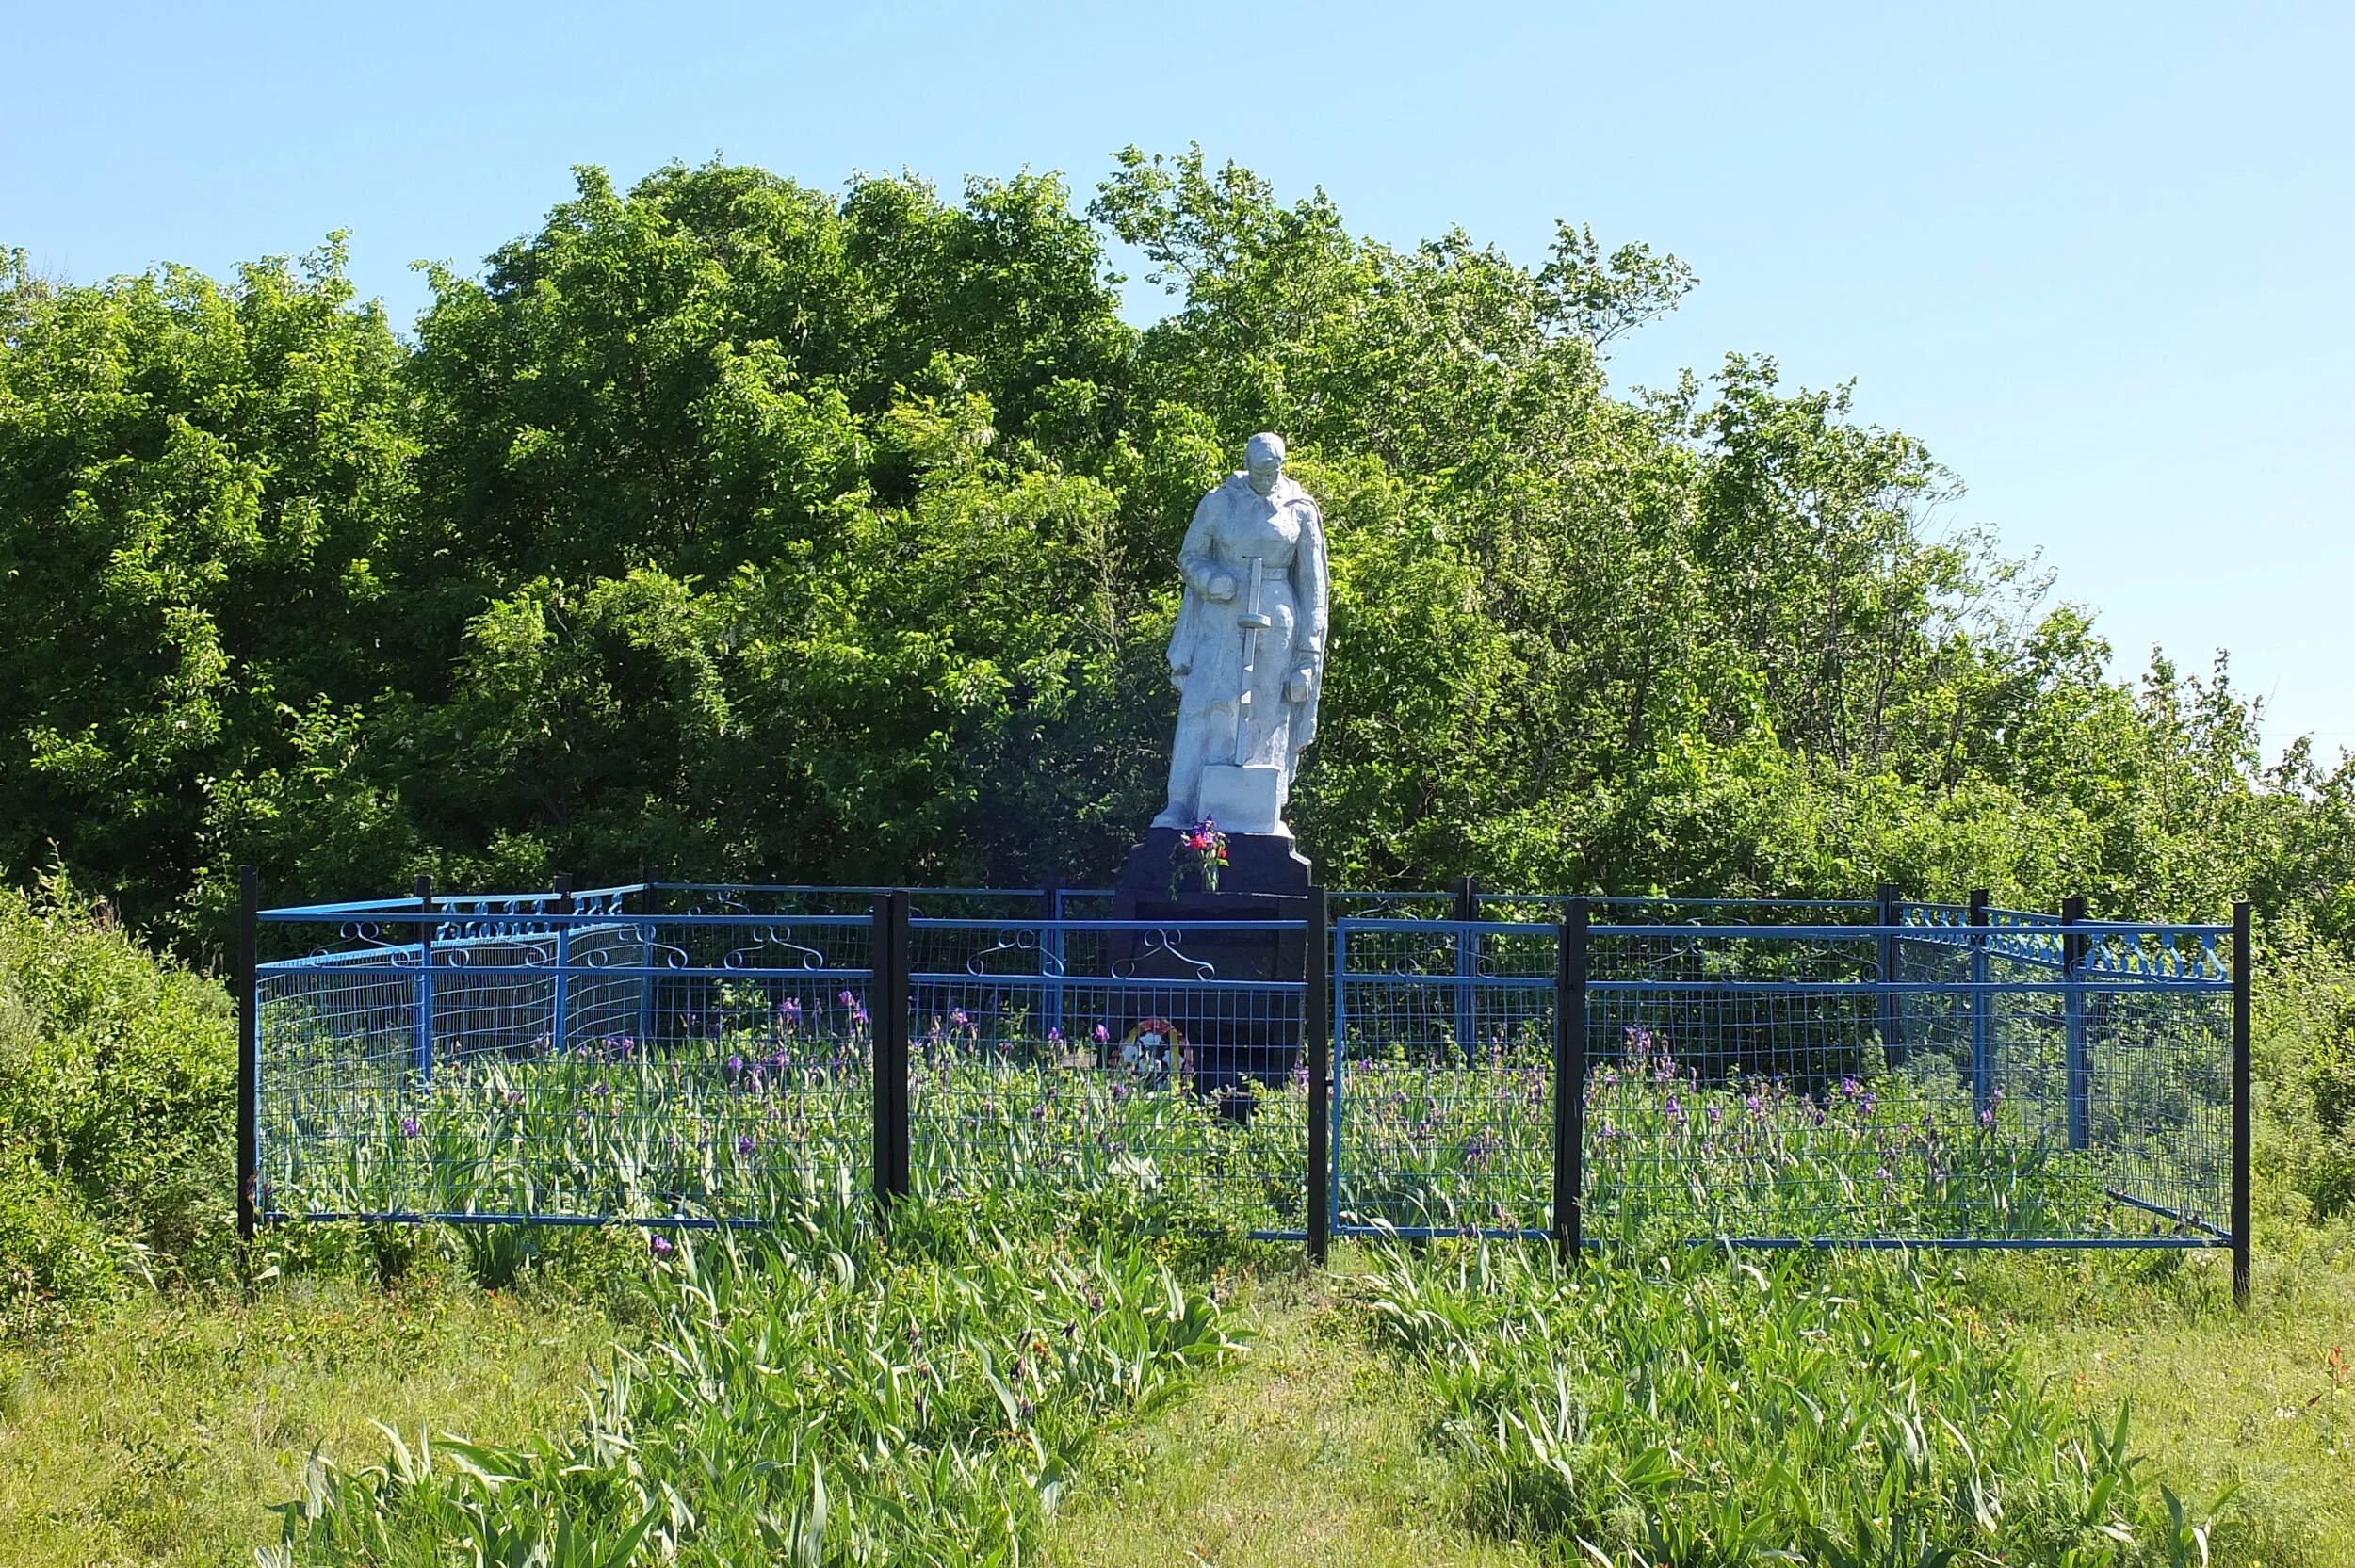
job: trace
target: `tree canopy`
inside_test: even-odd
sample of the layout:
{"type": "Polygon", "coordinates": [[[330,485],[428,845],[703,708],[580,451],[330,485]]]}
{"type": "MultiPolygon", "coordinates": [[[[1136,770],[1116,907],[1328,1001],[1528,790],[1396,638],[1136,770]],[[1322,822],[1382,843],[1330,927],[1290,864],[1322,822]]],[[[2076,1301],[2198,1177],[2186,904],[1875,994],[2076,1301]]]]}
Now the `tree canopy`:
{"type": "Polygon", "coordinates": [[[1566,224],[1534,268],[1458,232],[1405,250],[1353,235],[1322,192],[1289,203],[1246,170],[1129,150],[1082,209],[1056,178],[971,179],[954,200],[915,178],[857,178],[833,195],[744,166],[667,167],[622,193],[599,171],[472,278],[441,268],[412,340],[353,294],[340,240],[217,281],[180,267],[85,286],[47,282],[16,254],[0,273],[0,865],[22,882],[58,865],[148,927],[194,944],[219,939],[238,862],[288,896],[381,892],[422,870],[455,887],[659,873],[817,881],[1104,880],[1157,806],[1174,702],[1159,658],[1178,597],[1172,559],[1193,505],[1257,428],[1279,429],[1329,519],[1336,608],[1324,721],[1292,815],[1334,885],[1428,884],[1469,871],[1495,887],[1625,892],[1960,893],[2213,916],[2241,892],[2334,943],[2355,937],[2355,775],[2298,747],[2269,771],[2227,667],[2113,682],[2096,626],[2022,563],[1947,522],[1959,488],[1915,439],[1857,421],[1846,390],[1788,388],[1771,359],[1740,354],[1662,393],[1615,392],[1599,351],[1677,303],[1695,280],[1677,259],[1566,224]],[[1123,322],[1108,242],[1142,252],[1173,309],[1142,331],[1123,322]]]}

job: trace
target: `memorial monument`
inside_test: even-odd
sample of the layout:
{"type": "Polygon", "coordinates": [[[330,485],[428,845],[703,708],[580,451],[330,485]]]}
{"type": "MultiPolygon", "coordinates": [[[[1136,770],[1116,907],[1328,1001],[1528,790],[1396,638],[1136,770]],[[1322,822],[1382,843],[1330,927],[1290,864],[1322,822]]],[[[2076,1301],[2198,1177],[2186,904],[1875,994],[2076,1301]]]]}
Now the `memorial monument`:
{"type": "MultiPolygon", "coordinates": [[[[1303,752],[1314,738],[1325,665],[1329,588],[1323,518],[1313,498],[1283,472],[1287,448],[1280,436],[1264,432],[1249,438],[1244,466],[1201,498],[1178,553],[1184,593],[1167,653],[1172,681],[1180,697],[1164,807],[1131,853],[1114,897],[1114,917],[1126,920],[1243,921],[1298,918],[1306,909],[1311,871],[1283,817],[1303,752]],[[1207,823],[1225,837],[1226,863],[1210,887],[1185,840],[1207,823]]],[[[1296,934],[1242,929],[1214,935],[1194,926],[1177,948],[1163,939],[1133,945],[1133,972],[1171,978],[1300,978],[1304,955],[1296,934]]],[[[1283,1070],[1297,1032],[1298,1016],[1183,1017],[1176,1023],[1194,1049],[1204,1087],[1217,1087],[1283,1070]]]]}
{"type": "Polygon", "coordinates": [[[1310,870],[1283,817],[1303,752],[1313,740],[1324,672],[1329,586],[1323,518],[1315,501],[1284,470],[1286,448],[1281,436],[1266,432],[1249,438],[1243,468],[1211,490],[1198,503],[1178,557],[1185,590],[1166,656],[1179,701],[1164,807],[1131,854],[1118,891],[1122,918],[1171,916],[1185,875],[1179,841],[1195,825],[1208,822],[1226,835],[1229,864],[1216,886],[1185,902],[1188,913],[1203,917],[1290,914],[1294,911],[1257,900],[1305,897],[1310,870]]]}
{"type": "Polygon", "coordinates": [[[1328,579],[1322,517],[1312,498],[1282,471],[1287,451],[1280,436],[1265,432],[1249,438],[1245,471],[1232,475],[1199,502],[1178,558],[1186,589],[1167,655],[1180,701],[1165,807],[1152,826],[1177,830],[1208,818],[1230,833],[1291,835],[1281,817],[1302,752],[1314,737],[1328,622],[1328,579]]]}

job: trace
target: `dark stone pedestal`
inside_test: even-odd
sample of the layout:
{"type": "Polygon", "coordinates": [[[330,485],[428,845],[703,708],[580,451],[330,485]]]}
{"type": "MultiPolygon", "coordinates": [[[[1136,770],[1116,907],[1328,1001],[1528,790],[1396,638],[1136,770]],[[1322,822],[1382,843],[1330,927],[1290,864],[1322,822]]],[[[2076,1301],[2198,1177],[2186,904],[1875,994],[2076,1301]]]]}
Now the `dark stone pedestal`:
{"type": "MultiPolygon", "coordinates": [[[[1229,833],[1228,861],[1215,893],[1206,892],[1191,865],[1178,876],[1174,896],[1171,874],[1180,832],[1157,827],[1132,850],[1114,894],[1113,919],[1185,923],[1190,929],[1131,933],[1113,946],[1121,970],[1139,978],[1177,982],[1301,979],[1306,971],[1304,939],[1296,932],[1238,929],[1229,933],[1200,929],[1212,923],[1300,919],[1306,914],[1312,867],[1287,835],[1229,833]]],[[[1294,1067],[1302,1024],[1299,996],[1244,987],[1174,982],[1169,988],[1139,988],[1131,1005],[1175,1025],[1193,1053],[1197,1088],[1207,1091],[1234,1091],[1228,1101],[1239,1114],[1247,1108],[1251,1082],[1273,1082],[1294,1067]]]]}

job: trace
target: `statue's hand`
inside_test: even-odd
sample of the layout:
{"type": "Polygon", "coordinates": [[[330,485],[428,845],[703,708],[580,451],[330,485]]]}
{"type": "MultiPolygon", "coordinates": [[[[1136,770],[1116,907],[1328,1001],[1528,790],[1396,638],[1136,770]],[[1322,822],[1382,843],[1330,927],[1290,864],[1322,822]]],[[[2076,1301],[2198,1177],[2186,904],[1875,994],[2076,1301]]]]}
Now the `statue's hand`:
{"type": "Polygon", "coordinates": [[[1239,590],[1236,579],[1229,574],[1220,574],[1212,579],[1204,591],[1209,599],[1221,603],[1231,601],[1239,590]]]}
{"type": "Polygon", "coordinates": [[[1284,701],[1295,703],[1307,703],[1313,687],[1314,674],[1310,669],[1304,667],[1294,671],[1287,681],[1283,690],[1284,701]]]}

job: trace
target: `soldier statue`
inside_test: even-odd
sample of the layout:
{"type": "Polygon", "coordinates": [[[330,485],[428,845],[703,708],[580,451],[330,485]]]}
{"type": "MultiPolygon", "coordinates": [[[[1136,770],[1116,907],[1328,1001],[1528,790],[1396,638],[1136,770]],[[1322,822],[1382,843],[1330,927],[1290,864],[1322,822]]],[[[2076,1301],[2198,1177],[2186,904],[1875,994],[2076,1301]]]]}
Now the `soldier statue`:
{"type": "Polygon", "coordinates": [[[1291,834],[1281,819],[1302,752],[1313,739],[1324,672],[1328,617],[1327,558],[1318,505],[1283,470],[1287,449],[1279,435],[1262,432],[1248,439],[1245,467],[1205,494],[1195,510],[1178,559],[1186,587],[1167,655],[1180,704],[1164,809],[1153,826],[1182,829],[1210,818],[1225,832],[1291,834]]]}

